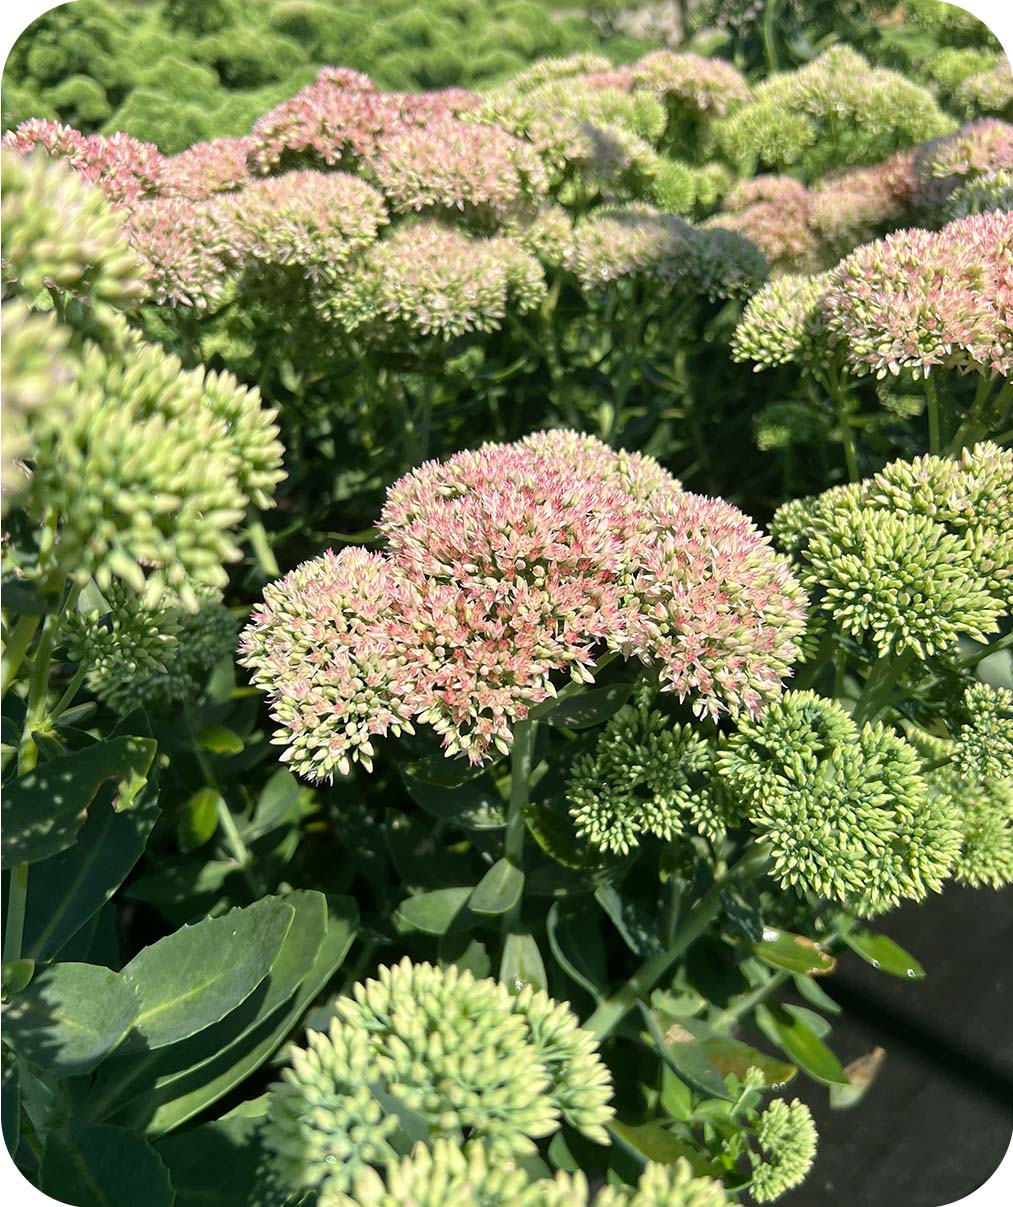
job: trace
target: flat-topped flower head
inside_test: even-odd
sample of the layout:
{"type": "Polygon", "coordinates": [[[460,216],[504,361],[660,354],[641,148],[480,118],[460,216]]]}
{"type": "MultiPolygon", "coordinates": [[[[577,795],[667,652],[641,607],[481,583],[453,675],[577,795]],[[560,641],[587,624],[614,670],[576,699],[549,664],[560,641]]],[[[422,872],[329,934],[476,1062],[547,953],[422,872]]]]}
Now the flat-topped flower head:
{"type": "Polygon", "coordinates": [[[928,374],[937,366],[1008,375],[1013,368],[1013,333],[1010,328],[1011,252],[1013,245],[1013,214],[985,213],[954,221],[939,231],[903,230],[855,250],[832,272],[822,304],[829,333],[843,342],[848,361],[860,371],[874,372],[881,377],[907,369],[916,377],[928,374]]]}
{"type": "Polygon", "coordinates": [[[809,219],[814,233],[819,241],[824,264],[833,262],[859,244],[906,223],[920,185],[915,172],[915,154],[905,150],[872,167],[856,169],[820,182],[809,193],[809,219]]]}
{"type": "Polygon", "coordinates": [[[994,171],[1013,169],[1013,125],[994,119],[984,119],[961,128],[954,134],[930,141],[916,152],[915,161],[917,172],[924,180],[948,180],[952,186],[959,181],[994,171]]]}
{"type": "Polygon", "coordinates": [[[990,211],[1013,212],[1013,170],[1002,169],[970,179],[956,188],[947,199],[944,208],[945,218],[952,220],[990,211]]]}
{"type": "Polygon", "coordinates": [[[717,767],[733,800],[738,801],[772,860],[772,874],[779,883],[844,904],[861,914],[880,913],[906,899],[919,900],[942,887],[961,844],[957,818],[950,802],[932,793],[920,771],[921,759],[916,749],[894,732],[880,725],[859,727],[837,703],[808,692],[789,692],[756,719],[741,719],[738,729],[718,754],[717,767]]]}
{"type": "Polygon", "coordinates": [[[651,458],[615,452],[590,437],[555,431],[512,445],[491,445],[421,466],[390,488],[380,524],[388,543],[383,555],[350,550],[310,563],[267,590],[243,641],[244,657],[258,685],[269,691],[294,770],[319,779],[357,759],[370,763],[373,737],[417,721],[434,727],[450,756],[462,753],[476,763],[509,749],[513,727],[533,706],[555,696],[560,677],[592,682],[591,664],[608,649],[658,667],[663,688],[694,699],[700,711],[754,710],[779,693],[802,628],[803,596],[784,564],[746,517],[727,504],[687,493],[651,458]]]}
{"type": "Polygon", "coordinates": [[[362,327],[381,340],[404,331],[448,340],[472,332],[488,332],[499,328],[512,306],[521,315],[539,304],[546,292],[545,275],[538,261],[518,243],[507,237],[478,237],[431,219],[398,225],[389,236],[372,248],[358,267],[351,269],[335,288],[322,289],[316,301],[322,314],[351,330],[362,327]]]}
{"type": "Polygon", "coordinates": [[[193,201],[201,201],[220,193],[231,192],[246,185],[253,179],[248,163],[248,158],[254,144],[249,135],[196,143],[185,150],[164,160],[160,191],[163,196],[180,197],[193,201]]]}
{"type": "Polygon", "coordinates": [[[49,120],[31,119],[3,137],[3,145],[25,156],[41,146],[54,158],[65,159],[71,168],[88,183],[97,186],[111,203],[118,206],[129,206],[142,198],[157,195],[161,184],[165,160],[158,148],[120,132],[107,136],[96,134],[86,136],[71,128],[49,120]]]}
{"type": "Polygon", "coordinates": [[[345,69],[324,68],[314,82],[255,122],[251,133],[252,147],[249,157],[254,170],[263,173],[296,166],[356,167],[360,162],[372,160],[386,138],[412,128],[423,128],[440,115],[463,113],[478,103],[477,95],[457,89],[420,93],[380,92],[363,74],[345,69]]]}
{"type": "Polygon", "coordinates": [[[548,191],[548,180],[543,163],[532,146],[495,126],[464,122],[446,114],[419,128],[408,129],[385,139],[370,166],[393,209],[402,212],[441,210],[494,223],[514,212],[532,208],[548,191]]]}
{"type": "Polygon", "coordinates": [[[381,195],[365,181],[345,173],[304,170],[256,181],[237,193],[224,195],[215,203],[215,213],[227,235],[233,256],[251,264],[289,266],[301,269],[308,279],[334,278],[352,255],[373,242],[388,219],[381,195]]]}
{"type": "Polygon", "coordinates": [[[159,304],[211,308],[223,298],[229,268],[230,238],[224,226],[212,208],[182,197],[164,197],[136,202],[127,212],[125,231],[131,245],[144,262],[143,275],[153,298],[159,304]]]}
{"type": "Polygon", "coordinates": [[[678,53],[668,50],[657,50],[643,56],[627,68],[632,88],[646,88],[661,94],[671,103],[681,103],[700,113],[723,115],[749,100],[751,94],[747,82],[734,66],[721,58],[703,56],[692,53],[678,53]]]}
{"type": "Polygon", "coordinates": [[[828,275],[793,275],[786,274],[771,279],[748,302],[732,339],[731,346],[734,359],[738,361],[753,361],[755,370],[791,363],[801,363],[821,342],[822,317],[820,305],[827,285],[828,275]]]}
{"type": "Polygon", "coordinates": [[[969,114],[993,113],[998,114],[1005,113],[1008,117],[1013,107],[1013,71],[1006,54],[999,54],[991,67],[964,78],[954,90],[954,101],[960,109],[969,114]]]}
{"type": "Polygon", "coordinates": [[[739,183],[725,197],[722,212],[710,220],[708,224],[740,233],[759,247],[770,265],[783,271],[805,271],[813,266],[817,249],[817,240],[810,223],[810,193],[802,184],[790,177],[766,175],[739,183]]]}

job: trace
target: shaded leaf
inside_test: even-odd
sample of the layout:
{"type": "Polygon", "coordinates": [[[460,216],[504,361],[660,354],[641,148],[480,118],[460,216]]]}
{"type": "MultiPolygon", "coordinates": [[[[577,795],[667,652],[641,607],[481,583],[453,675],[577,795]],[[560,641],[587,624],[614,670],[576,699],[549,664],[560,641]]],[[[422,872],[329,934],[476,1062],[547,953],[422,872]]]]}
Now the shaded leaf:
{"type": "Polygon", "coordinates": [[[441,820],[452,820],[467,828],[476,829],[500,828],[506,824],[506,805],[488,775],[451,786],[420,778],[402,770],[402,777],[409,796],[429,814],[441,820]]]}
{"type": "Polygon", "coordinates": [[[790,1081],[797,1073],[796,1067],[729,1036],[720,1035],[702,1040],[702,1046],[722,1077],[733,1074],[741,1081],[750,1068],[758,1068],[763,1074],[768,1086],[781,1086],[790,1081]]]}
{"type": "Polygon", "coordinates": [[[180,851],[189,852],[205,844],[217,832],[219,808],[224,806],[224,799],[218,791],[206,786],[193,794],[183,805],[177,825],[177,839],[180,851]]]}
{"type": "Polygon", "coordinates": [[[65,1130],[49,1136],[40,1169],[40,1187],[48,1196],[77,1207],[173,1207],[174,1195],[168,1172],[161,1158],[144,1138],[127,1130],[100,1124],[71,1122],[65,1130]]]}
{"type": "Polygon", "coordinates": [[[152,739],[130,736],[111,739],[47,762],[4,788],[2,811],[2,854],[4,869],[20,863],[31,863],[53,855],[73,844],[100,786],[110,780],[117,784],[112,806],[118,811],[130,808],[144,784],[157,747],[152,739]]]}
{"type": "Polygon", "coordinates": [[[818,943],[807,937],[765,927],[762,940],[753,944],[753,952],[767,964],[779,969],[802,975],[826,975],[832,972],[836,966],[836,959],[820,947],[818,943]]]}
{"type": "Polygon", "coordinates": [[[452,930],[467,930],[476,922],[467,905],[473,889],[469,886],[441,889],[406,898],[397,908],[394,915],[395,924],[403,931],[415,930],[434,935],[440,935],[452,930]]]}
{"type": "Polygon", "coordinates": [[[557,962],[566,974],[598,1003],[604,1000],[607,989],[605,982],[606,975],[600,934],[588,918],[581,926],[576,915],[562,910],[560,903],[556,901],[550,909],[547,919],[547,933],[551,951],[557,962]],[[595,961],[596,953],[600,959],[595,961]]]}
{"type": "Polygon", "coordinates": [[[47,966],[38,971],[28,986],[11,1000],[4,1014],[4,1035],[17,1052],[43,1070],[61,1078],[88,1072],[121,1042],[138,1014],[139,1004],[134,991],[126,977],[107,968],[77,963],[61,963],[47,966]]]}
{"type": "Polygon", "coordinates": [[[155,1147],[167,1167],[176,1194],[175,1207],[248,1207],[255,1202],[263,1181],[260,1163],[259,1120],[240,1116],[233,1116],[160,1140],[155,1147]]]}
{"type": "Polygon", "coordinates": [[[633,682],[621,682],[602,687],[594,687],[568,698],[557,701],[541,719],[556,727],[578,730],[601,724],[615,714],[625,704],[632,692],[634,686],[633,682]]]}
{"type": "Polygon", "coordinates": [[[722,1076],[703,1045],[700,1028],[686,1019],[677,1019],[661,1011],[651,1010],[640,1002],[640,1012],[663,1058],[682,1079],[701,1092],[715,1098],[726,1099],[730,1096],[722,1076]]]}
{"type": "Polygon", "coordinates": [[[785,1052],[796,1065],[816,1080],[826,1084],[847,1084],[847,1077],[838,1059],[804,1021],[777,1004],[761,1004],[756,1007],[755,1015],[757,1024],[767,1037],[785,1052]]]}
{"type": "Polygon", "coordinates": [[[202,748],[213,754],[228,755],[240,754],[244,749],[244,740],[232,730],[222,725],[216,724],[205,724],[198,727],[196,735],[202,748]]]}

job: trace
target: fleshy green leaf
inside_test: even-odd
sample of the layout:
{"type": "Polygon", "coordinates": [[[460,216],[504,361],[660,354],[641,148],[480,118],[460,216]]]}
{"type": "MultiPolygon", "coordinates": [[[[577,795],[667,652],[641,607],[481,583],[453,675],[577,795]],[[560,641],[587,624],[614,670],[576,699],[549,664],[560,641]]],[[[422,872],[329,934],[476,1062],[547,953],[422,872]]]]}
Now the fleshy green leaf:
{"type": "Polygon", "coordinates": [[[205,844],[214,834],[218,825],[218,811],[220,806],[225,804],[221,794],[213,788],[205,787],[193,794],[183,805],[177,825],[177,839],[180,850],[186,852],[194,850],[205,844]]]}
{"type": "Polygon", "coordinates": [[[923,979],[927,973],[917,959],[911,955],[887,936],[867,931],[856,930],[843,935],[844,942],[864,960],[874,967],[891,975],[908,979],[923,979]]]}
{"type": "Polygon", "coordinates": [[[25,953],[40,961],[55,957],[115,893],[140,858],[160,812],[158,805],[158,778],[156,764],[131,810],[119,814],[105,800],[92,808],[74,843],[70,848],[33,865],[29,879],[23,947],[25,953]]]}
{"type": "Polygon", "coordinates": [[[776,1004],[761,1004],[757,1006],[755,1015],[757,1024],[770,1040],[782,1049],[796,1065],[816,1080],[826,1084],[848,1084],[848,1079],[837,1057],[803,1020],[776,1004]]]}
{"type": "Polygon", "coordinates": [[[577,730],[601,724],[615,714],[627,701],[633,690],[633,682],[612,684],[607,686],[590,688],[569,698],[558,700],[542,719],[556,727],[577,730]]]}
{"type": "Polygon", "coordinates": [[[78,1207],[165,1207],[174,1207],[174,1194],[168,1172],[161,1158],[143,1137],[125,1129],[74,1121],[65,1130],[50,1135],[40,1165],[40,1187],[45,1193],[60,1202],[71,1203],[78,1207]]]}
{"type": "Polygon", "coordinates": [[[21,959],[2,964],[2,994],[5,999],[10,995],[21,992],[30,982],[35,972],[35,961],[31,959],[21,959]]]}
{"type": "Polygon", "coordinates": [[[474,924],[475,919],[468,908],[468,901],[473,891],[471,887],[441,889],[406,898],[397,908],[394,917],[395,923],[401,931],[415,930],[430,934],[440,935],[452,930],[467,930],[474,924]]]}
{"type": "Polygon", "coordinates": [[[641,1004],[640,1010],[646,1024],[664,1060],[684,1080],[703,1093],[719,1099],[726,1099],[730,1097],[722,1075],[706,1050],[696,1025],[685,1019],[676,1019],[662,1011],[652,1010],[641,1004]]]}
{"type": "Polygon", "coordinates": [[[508,987],[511,993],[517,993],[528,984],[543,990],[547,988],[547,978],[543,960],[536,941],[532,935],[525,933],[509,933],[504,941],[499,977],[500,982],[508,987]]]}
{"type": "Polygon", "coordinates": [[[524,873],[507,859],[502,857],[489,869],[475,888],[469,899],[469,908],[475,913],[489,915],[500,915],[508,912],[520,898],[524,884],[524,873]]]}
{"type": "Polygon", "coordinates": [[[602,946],[600,934],[587,919],[582,927],[574,914],[564,911],[557,901],[550,909],[547,919],[547,933],[551,950],[556,961],[566,974],[598,1003],[604,999],[606,988],[604,981],[604,957],[600,958],[599,966],[595,966],[592,953],[601,953],[602,946]]]}
{"type": "Polygon", "coordinates": [[[803,975],[826,975],[832,972],[836,966],[836,959],[820,947],[818,943],[806,937],[766,927],[762,941],[753,944],[753,951],[764,962],[776,968],[803,975]]]}
{"type": "Polygon", "coordinates": [[[455,786],[449,786],[420,778],[403,771],[402,777],[409,795],[429,814],[441,820],[452,820],[469,829],[491,829],[500,828],[506,824],[506,808],[503,800],[487,775],[455,786]]]}
{"type": "Polygon", "coordinates": [[[263,1178],[259,1165],[259,1120],[238,1116],[219,1120],[163,1139],[155,1147],[167,1167],[176,1196],[174,1207],[247,1207],[256,1202],[263,1178]]]}
{"type": "Polygon", "coordinates": [[[233,755],[241,753],[244,749],[244,740],[232,730],[222,725],[216,724],[206,724],[200,726],[197,731],[197,738],[201,746],[210,753],[222,755],[233,755]]]}
{"type": "Polygon", "coordinates": [[[758,1068],[763,1074],[769,1087],[787,1084],[797,1073],[796,1067],[729,1036],[720,1035],[702,1040],[702,1047],[723,1078],[731,1073],[741,1080],[750,1068],[758,1068]]]}
{"type": "Polygon", "coordinates": [[[127,1046],[152,1050],[182,1040],[218,1021],[247,998],[270,971],[294,918],[294,908],[278,897],[268,897],[248,906],[179,930],[141,951],[123,970],[124,977],[136,990],[140,1008],[127,1046]]]}
{"type": "Polygon", "coordinates": [[[133,988],[125,976],[103,967],[76,963],[60,963],[47,966],[38,971],[26,988],[10,1001],[4,1014],[4,1036],[18,1053],[44,1071],[61,1078],[89,1072],[120,1043],[138,1014],[139,1004],[133,988]]]}
{"type": "Polygon", "coordinates": [[[144,784],[156,751],[156,744],[152,739],[125,736],[98,743],[76,752],[53,759],[12,783],[4,789],[2,811],[2,860],[5,869],[21,863],[32,863],[53,855],[72,845],[85,819],[88,809],[102,784],[112,780],[117,785],[112,807],[120,811],[130,808],[144,784]]]}
{"type": "Polygon", "coordinates": [[[644,1159],[661,1164],[672,1164],[683,1158],[689,1161],[696,1174],[707,1176],[719,1176],[719,1171],[704,1158],[698,1149],[670,1132],[659,1122],[653,1121],[637,1125],[626,1124],[614,1119],[606,1128],[618,1142],[644,1159]]]}

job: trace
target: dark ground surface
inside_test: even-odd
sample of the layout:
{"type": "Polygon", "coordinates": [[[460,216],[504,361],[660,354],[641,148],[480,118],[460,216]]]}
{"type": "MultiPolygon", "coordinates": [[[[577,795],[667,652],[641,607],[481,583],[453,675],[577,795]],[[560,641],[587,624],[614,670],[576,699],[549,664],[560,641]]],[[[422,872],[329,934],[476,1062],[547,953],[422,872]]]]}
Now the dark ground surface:
{"type": "Polygon", "coordinates": [[[919,959],[929,975],[920,982],[903,981],[879,973],[850,952],[842,956],[837,971],[821,983],[845,1009],[835,1020],[831,1044],[845,1065],[879,1045],[888,1053],[874,1085],[854,1110],[832,1111],[822,1088],[799,1077],[790,1089],[811,1105],[821,1137],[817,1162],[803,1187],[779,1200],[779,1207],[938,1207],[955,1202],[987,1181],[1007,1151],[1013,1131],[1013,892],[974,891],[953,886],[928,902],[890,914],[880,928],[919,959]]]}

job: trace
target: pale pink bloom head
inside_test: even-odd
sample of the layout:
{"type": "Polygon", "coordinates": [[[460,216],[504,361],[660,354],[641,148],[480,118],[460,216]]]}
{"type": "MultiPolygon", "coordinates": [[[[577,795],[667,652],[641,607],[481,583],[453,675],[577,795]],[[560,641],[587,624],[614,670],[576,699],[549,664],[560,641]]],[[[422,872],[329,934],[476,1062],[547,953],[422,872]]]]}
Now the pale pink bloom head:
{"type": "Polygon", "coordinates": [[[1007,375],[1013,362],[1013,338],[1010,331],[1010,264],[1013,246],[1013,214],[989,213],[956,220],[937,232],[915,229],[900,231],[855,250],[833,272],[822,304],[829,333],[843,340],[848,360],[855,366],[883,376],[906,369],[919,377],[939,366],[1007,375]]]}
{"type": "Polygon", "coordinates": [[[836,258],[855,246],[903,223],[908,218],[919,183],[914,170],[914,153],[908,150],[872,167],[861,168],[822,182],[810,191],[810,221],[815,232],[828,254],[836,258]]]}
{"type": "Polygon", "coordinates": [[[451,211],[496,222],[515,211],[528,209],[548,192],[548,180],[544,165],[533,147],[496,126],[463,122],[447,114],[436,118],[423,127],[408,129],[385,138],[371,166],[379,184],[395,210],[405,212],[433,209],[451,211]]]}
{"type": "Polygon", "coordinates": [[[343,173],[303,170],[255,181],[238,193],[223,195],[214,202],[215,210],[227,233],[234,255],[251,263],[299,267],[309,279],[334,278],[353,254],[374,241],[387,216],[381,195],[362,179],[343,173]]]}
{"type": "Polygon", "coordinates": [[[230,248],[227,234],[216,213],[205,205],[179,197],[170,197],[138,201],[127,210],[124,228],[131,245],[141,258],[152,296],[158,304],[181,305],[203,308],[215,305],[223,296],[229,269],[228,256],[230,248]]]}
{"type": "Polygon", "coordinates": [[[709,221],[707,225],[737,232],[760,248],[771,267],[784,271],[804,271],[815,263],[817,252],[817,241],[810,223],[810,194],[804,185],[787,176],[764,175],[737,184],[724,199],[724,211],[709,221]]]}
{"type": "Polygon", "coordinates": [[[324,68],[313,83],[256,121],[253,128],[250,160],[257,171],[264,173],[288,166],[318,165],[355,167],[362,160],[372,160],[385,140],[407,129],[425,127],[437,116],[458,114],[477,105],[479,97],[459,89],[420,93],[378,92],[365,75],[344,69],[324,68]]]}
{"type": "Polygon", "coordinates": [[[426,723],[442,736],[445,752],[478,763],[509,749],[514,727],[534,706],[554,697],[565,677],[590,683],[595,659],[609,649],[657,667],[663,688],[696,698],[698,711],[756,710],[779,693],[803,624],[803,597],[786,566],[744,516],[725,503],[689,495],[651,458],[614,452],[592,438],[569,432],[550,432],[424,464],[391,487],[380,525],[389,543],[383,555],[352,550],[318,559],[268,589],[243,639],[243,655],[258,685],[268,690],[294,770],[321,779],[357,760],[370,763],[375,735],[426,723]]]}
{"type": "Polygon", "coordinates": [[[681,102],[698,112],[721,116],[750,99],[750,89],[741,73],[731,64],[719,58],[706,57],[691,53],[678,53],[663,49],[647,53],[628,70],[633,88],[648,88],[664,95],[668,100],[681,102]]]}
{"type": "Polygon", "coordinates": [[[165,158],[155,146],[119,132],[109,136],[95,134],[86,136],[71,128],[52,121],[32,119],[4,136],[3,145],[25,155],[39,145],[53,156],[66,159],[75,172],[101,189],[109,201],[116,206],[128,206],[139,200],[156,195],[160,188],[165,158]]]}
{"type": "Polygon", "coordinates": [[[254,144],[249,137],[219,139],[196,143],[184,151],[165,159],[162,178],[162,192],[164,196],[181,197],[194,201],[204,200],[218,193],[232,192],[253,180],[247,164],[247,157],[254,144]]]}

